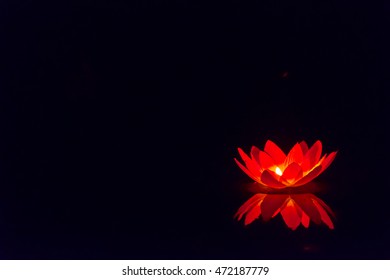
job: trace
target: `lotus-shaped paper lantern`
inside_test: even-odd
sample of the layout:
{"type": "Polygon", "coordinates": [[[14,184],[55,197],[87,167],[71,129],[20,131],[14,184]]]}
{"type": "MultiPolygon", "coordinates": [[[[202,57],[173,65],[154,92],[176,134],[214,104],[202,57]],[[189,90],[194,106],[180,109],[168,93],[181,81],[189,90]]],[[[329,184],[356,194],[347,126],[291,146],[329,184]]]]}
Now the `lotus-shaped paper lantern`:
{"type": "MultiPolygon", "coordinates": [[[[241,169],[250,177],[255,181],[264,186],[264,193],[258,193],[251,198],[240,207],[235,216],[239,221],[245,216],[244,222],[246,226],[261,216],[265,222],[274,217],[280,213],[285,223],[290,229],[295,230],[301,223],[305,228],[309,227],[310,221],[319,224],[324,223],[331,229],[335,228],[329,214],[333,215],[332,210],[321,199],[310,193],[302,193],[302,189],[294,188],[307,184],[328,168],[336,156],[337,152],[332,152],[328,155],[326,154],[322,156],[322,143],[318,140],[309,148],[305,141],[296,143],[287,155],[274,143],[268,139],[263,152],[256,147],[252,147],[249,157],[239,147],[238,151],[245,165],[241,164],[236,158],[235,160],[241,169]]],[[[308,188],[303,188],[307,192],[308,188]]]]}
{"type": "Polygon", "coordinates": [[[312,194],[256,194],[242,205],[237,212],[235,216],[239,221],[245,216],[244,222],[246,226],[262,215],[264,222],[274,217],[279,213],[280,213],[287,226],[294,231],[301,223],[305,228],[309,228],[310,220],[317,224],[325,223],[330,229],[334,229],[333,223],[328,213],[334,215],[331,209],[319,198],[312,194]]]}
{"type": "Polygon", "coordinates": [[[257,182],[265,186],[275,189],[282,189],[288,187],[295,187],[304,185],[311,181],[329,167],[338,152],[332,152],[328,155],[326,154],[322,156],[322,145],[321,141],[317,141],[309,148],[305,141],[299,142],[294,145],[287,155],[273,142],[268,140],[265,145],[264,151],[259,150],[257,147],[253,146],[249,156],[239,148],[238,151],[241,157],[244,162],[245,166],[236,159],[235,160],[241,169],[250,177],[257,182]]]}

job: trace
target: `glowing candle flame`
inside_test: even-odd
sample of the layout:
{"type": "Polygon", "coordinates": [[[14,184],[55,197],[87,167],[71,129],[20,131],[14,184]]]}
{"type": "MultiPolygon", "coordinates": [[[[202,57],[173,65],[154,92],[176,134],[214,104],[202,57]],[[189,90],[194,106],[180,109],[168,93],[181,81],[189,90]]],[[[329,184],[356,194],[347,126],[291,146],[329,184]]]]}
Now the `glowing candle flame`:
{"type": "Polygon", "coordinates": [[[283,173],[279,167],[276,167],[275,172],[277,175],[282,176],[283,173]]]}

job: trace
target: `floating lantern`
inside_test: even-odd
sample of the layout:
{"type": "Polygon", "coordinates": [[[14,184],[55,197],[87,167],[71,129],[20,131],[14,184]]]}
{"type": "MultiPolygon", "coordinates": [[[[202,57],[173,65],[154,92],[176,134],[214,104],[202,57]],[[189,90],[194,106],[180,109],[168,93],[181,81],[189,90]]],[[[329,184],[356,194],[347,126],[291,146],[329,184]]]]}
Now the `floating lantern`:
{"type": "Polygon", "coordinates": [[[251,178],[256,182],[272,190],[278,190],[277,194],[263,193],[258,193],[251,198],[240,207],[235,216],[239,221],[245,216],[245,225],[248,225],[260,216],[266,221],[280,213],[288,227],[294,230],[301,224],[307,228],[312,220],[316,224],[324,223],[332,230],[334,226],[329,214],[334,216],[332,210],[321,199],[310,193],[294,193],[294,188],[305,185],[310,182],[328,168],[336,156],[337,152],[322,155],[322,145],[321,141],[317,141],[309,148],[305,141],[296,143],[287,155],[273,142],[268,140],[263,151],[253,146],[249,156],[239,148],[238,151],[244,163],[244,165],[236,159],[235,160],[239,167],[251,178]],[[284,190],[289,192],[283,193],[284,190]]]}

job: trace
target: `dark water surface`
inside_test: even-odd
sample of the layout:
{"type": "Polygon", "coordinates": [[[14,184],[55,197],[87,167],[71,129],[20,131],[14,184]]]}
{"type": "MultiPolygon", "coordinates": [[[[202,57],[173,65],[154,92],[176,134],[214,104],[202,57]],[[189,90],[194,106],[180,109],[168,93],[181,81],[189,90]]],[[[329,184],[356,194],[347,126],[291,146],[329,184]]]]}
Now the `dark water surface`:
{"type": "Polygon", "coordinates": [[[378,14],[371,8],[352,1],[297,1],[188,1],[86,1],[6,2],[2,3],[1,83],[0,180],[0,258],[13,259],[388,259],[390,255],[388,116],[389,99],[385,92],[383,57],[378,14]],[[333,164],[316,180],[326,186],[317,195],[327,202],[336,213],[335,231],[319,225],[290,231],[279,216],[267,223],[257,221],[246,227],[232,218],[237,208],[252,195],[244,187],[252,181],[234,163],[238,146],[248,151],[253,144],[262,148],[268,138],[287,151],[298,141],[305,140],[312,144],[319,138],[323,143],[325,152],[340,151],[333,164]]]}

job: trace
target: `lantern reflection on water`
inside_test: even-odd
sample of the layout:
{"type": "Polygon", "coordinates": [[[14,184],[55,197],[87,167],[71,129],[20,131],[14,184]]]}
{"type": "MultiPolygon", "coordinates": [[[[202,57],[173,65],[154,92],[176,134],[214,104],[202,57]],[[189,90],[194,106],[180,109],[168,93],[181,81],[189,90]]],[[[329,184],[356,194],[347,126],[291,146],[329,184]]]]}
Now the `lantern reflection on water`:
{"type": "Polygon", "coordinates": [[[235,216],[239,221],[245,216],[244,222],[246,226],[262,215],[263,220],[267,221],[280,213],[287,226],[293,230],[295,230],[301,223],[305,228],[309,228],[310,220],[317,224],[325,223],[330,229],[334,229],[334,226],[329,214],[334,215],[331,209],[319,198],[312,194],[256,194],[241,206],[235,215],[235,216]]]}

